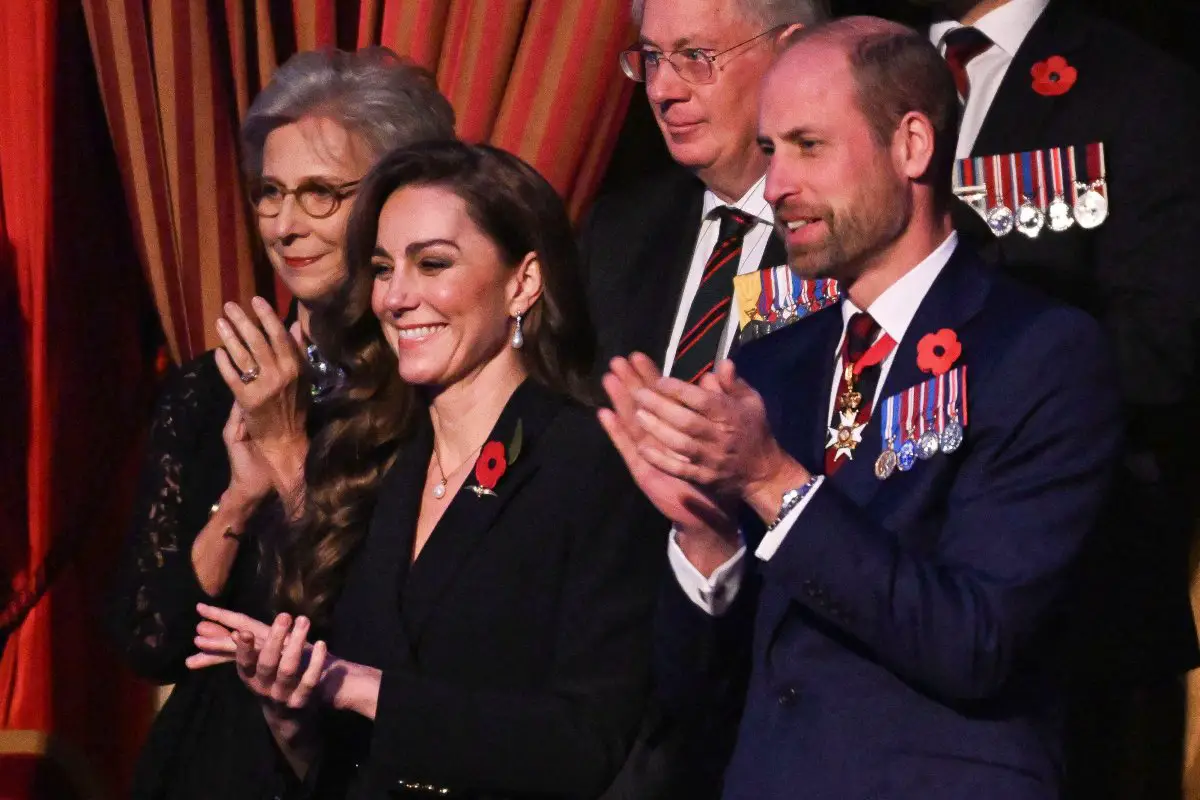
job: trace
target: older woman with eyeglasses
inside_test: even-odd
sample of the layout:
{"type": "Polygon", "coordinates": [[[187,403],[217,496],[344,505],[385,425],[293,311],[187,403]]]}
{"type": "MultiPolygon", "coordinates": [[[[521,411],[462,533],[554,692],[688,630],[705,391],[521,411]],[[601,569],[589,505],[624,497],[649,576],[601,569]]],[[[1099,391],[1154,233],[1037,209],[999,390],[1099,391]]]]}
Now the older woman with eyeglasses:
{"type": "Polygon", "coordinates": [[[347,220],[359,180],[385,151],[422,141],[453,138],[453,111],[428,74],[379,47],[353,53],[333,51],[299,53],[282,66],[252,104],[241,130],[249,195],[269,264],[298,303],[290,332],[264,299],[255,297],[248,310],[228,302],[216,330],[224,346],[178,369],[157,403],[133,531],[124,553],[108,621],[132,668],[160,684],[179,681],[152,729],[136,772],[134,798],[268,798],[283,794],[285,776],[275,770],[275,747],[264,713],[272,713],[243,687],[232,667],[189,674],[184,661],[194,650],[198,602],[218,602],[253,614],[264,611],[280,554],[280,533],[299,502],[310,431],[318,424],[323,401],[337,388],[340,371],[306,343],[309,315],[329,298],[346,276],[343,248],[347,220]]]}

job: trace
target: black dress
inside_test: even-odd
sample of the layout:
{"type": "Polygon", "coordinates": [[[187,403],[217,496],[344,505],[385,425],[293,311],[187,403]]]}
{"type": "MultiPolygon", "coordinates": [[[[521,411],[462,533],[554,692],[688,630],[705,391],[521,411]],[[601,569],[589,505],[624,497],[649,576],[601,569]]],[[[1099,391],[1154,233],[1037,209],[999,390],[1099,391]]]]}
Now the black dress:
{"type": "Polygon", "coordinates": [[[133,671],[153,682],[176,685],[152,727],[136,767],[132,795],[139,800],[257,800],[284,795],[293,779],[282,762],[257,700],[241,682],[231,664],[190,672],[184,660],[195,651],[196,603],[207,602],[267,620],[269,582],[260,569],[260,554],[267,532],[278,519],[278,505],[268,504],[251,519],[223,593],[209,598],[197,580],[191,561],[192,544],[231,477],[221,432],[234,401],[209,352],[178,370],[165,388],[157,404],[140,485],[133,530],[121,556],[118,577],[108,612],[107,624],[133,671]]]}
{"type": "MultiPolygon", "coordinates": [[[[415,562],[410,558],[432,445],[432,429],[426,416],[382,482],[367,537],[348,566],[347,582],[334,611],[330,651],[341,658],[383,668],[383,677],[374,724],[354,714],[331,714],[320,764],[312,772],[317,797],[596,798],[608,790],[626,759],[648,706],[653,607],[667,568],[665,543],[668,525],[641,494],[591,411],[554,394],[529,379],[516,391],[490,434],[488,448],[504,447],[505,460],[470,476],[449,504],[415,562]],[[481,481],[494,482],[494,494],[476,494],[481,481]]],[[[620,796],[648,798],[656,795],[632,785],[620,796]]]]}

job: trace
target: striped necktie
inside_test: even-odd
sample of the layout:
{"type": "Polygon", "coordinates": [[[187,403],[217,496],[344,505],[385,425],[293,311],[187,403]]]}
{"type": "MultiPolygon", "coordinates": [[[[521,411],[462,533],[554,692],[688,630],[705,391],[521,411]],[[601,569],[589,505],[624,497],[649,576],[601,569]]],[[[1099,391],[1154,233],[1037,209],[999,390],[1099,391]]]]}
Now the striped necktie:
{"type": "Polygon", "coordinates": [[[719,356],[720,343],[730,311],[732,296],[732,284],[738,270],[744,237],[754,225],[754,218],[730,206],[723,206],[716,210],[720,223],[718,241],[705,265],[700,284],[692,301],[670,372],[672,376],[691,383],[697,383],[703,375],[711,370],[719,356]]]}

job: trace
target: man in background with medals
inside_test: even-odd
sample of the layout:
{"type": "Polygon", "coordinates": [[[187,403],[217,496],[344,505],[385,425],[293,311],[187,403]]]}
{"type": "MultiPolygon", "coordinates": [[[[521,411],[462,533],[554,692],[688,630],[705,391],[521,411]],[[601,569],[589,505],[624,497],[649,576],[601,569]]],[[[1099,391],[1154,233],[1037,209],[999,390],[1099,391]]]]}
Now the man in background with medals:
{"type": "Polygon", "coordinates": [[[887,799],[894,800],[1055,800],[1061,785],[1063,694],[1061,660],[1073,575],[1110,486],[1120,441],[1120,403],[1103,332],[1087,314],[1047,299],[988,267],[953,231],[950,177],[958,116],[953,80],[935,49],[915,30],[860,16],[808,29],[793,37],[766,77],[760,104],[759,142],[769,160],[765,190],[798,278],[838,280],[845,300],[745,346],[696,385],[660,376],[644,354],[615,360],[603,383],[614,405],[599,416],[642,490],[675,525],[667,549],[677,581],[663,592],[657,649],[662,686],[684,708],[740,708],[739,738],[723,784],[725,800],[887,799]]]}
{"type": "Polygon", "coordinates": [[[629,189],[598,198],[584,225],[581,238],[592,318],[597,328],[601,369],[610,357],[638,350],[649,353],[667,373],[688,381],[697,380],[728,352],[737,331],[738,312],[731,307],[733,277],[784,264],[786,251],[772,229],[772,211],[762,195],[766,160],[755,144],[755,118],[760,81],[773,58],[779,39],[789,30],[828,18],[826,0],[632,0],[633,19],[639,28],[639,41],[621,55],[621,68],[630,79],[645,83],[647,97],[674,164],[629,189]]]}
{"type": "Polygon", "coordinates": [[[1200,83],[1192,71],[1136,37],[1061,0],[913,0],[932,9],[928,33],[954,74],[962,110],[955,174],[956,227],[1010,274],[1092,314],[1104,326],[1115,347],[1128,434],[1118,485],[1085,572],[1092,589],[1080,610],[1087,625],[1076,648],[1078,670],[1068,773],[1070,798],[1135,800],[1179,797],[1185,703],[1183,674],[1200,663],[1188,591],[1189,547],[1195,525],[1200,473],[1192,464],[1197,446],[1197,324],[1200,316],[1200,162],[1193,152],[1200,141],[1200,83]]]}

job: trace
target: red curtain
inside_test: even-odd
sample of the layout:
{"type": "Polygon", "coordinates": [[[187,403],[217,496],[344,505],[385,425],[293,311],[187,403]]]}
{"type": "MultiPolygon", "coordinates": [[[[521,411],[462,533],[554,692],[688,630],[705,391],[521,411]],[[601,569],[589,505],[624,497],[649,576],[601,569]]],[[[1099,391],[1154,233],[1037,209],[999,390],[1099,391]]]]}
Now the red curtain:
{"type": "Polygon", "coordinates": [[[3,797],[67,796],[123,787],[150,698],[119,666],[99,631],[99,602],[109,579],[111,558],[126,528],[140,427],[150,395],[152,374],[141,345],[149,306],[124,214],[124,204],[88,52],[86,30],[79,0],[0,3],[0,381],[0,567],[5,585],[0,633],[9,637],[0,666],[0,790],[3,797]]]}
{"type": "Polygon", "coordinates": [[[460,137],[489,142],[519,154],[541,171],[562,194],[577,217],[592,197],[607,162],[633,88],[616,69],[617,54],[632,38],[627,0],[293,0],[290,4],[264,0],[84,0],[92,46],[141,254],[173,357],[185,360],[217,344],[211,327],[223,302],[273,290],[281,307],[286,300],[258,259],[237,173],[236,129],[252,97],[270,77],[278,63],[299,50],[333,46],[350,49],[369,44],[383,44],[431,69],[457,112],[460,137]]]}

